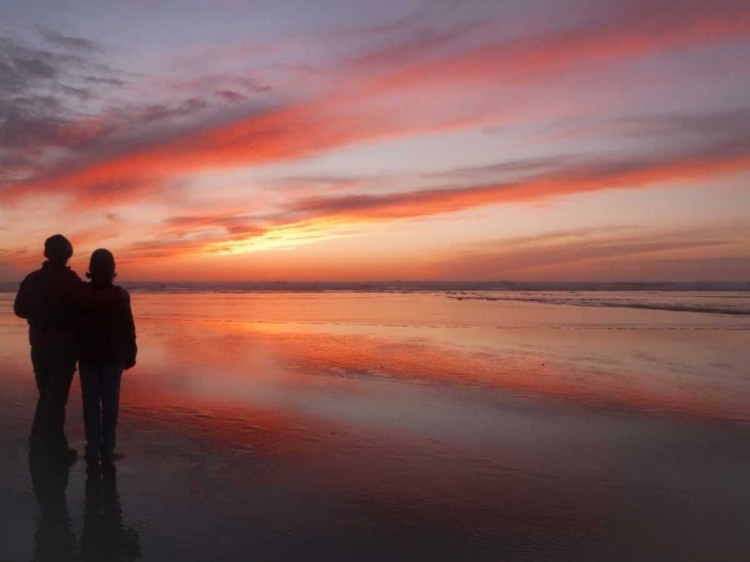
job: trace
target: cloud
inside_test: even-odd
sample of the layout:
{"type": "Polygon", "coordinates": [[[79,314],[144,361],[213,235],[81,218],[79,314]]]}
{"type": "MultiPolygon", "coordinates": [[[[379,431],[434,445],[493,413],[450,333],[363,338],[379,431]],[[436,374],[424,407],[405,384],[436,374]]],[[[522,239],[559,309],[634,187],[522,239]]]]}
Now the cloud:
{"type": "Polygon", "coordinates": [[[553,127],[558,130],[547,137],[551,140],[564,140],[577,137],[615,136],[619,138],[631,139],[660,138],[670,142],[677,140],[694,140],[705,144],[707,140],[726,139],[740,146],[750,141],[750,108],[744,107],[727,110],[690,114],[676,114],[639,115],[613,118],[605,118],[593,123],[573,124],[566,122],[553,127]]]}
{"type": "Polygon", "coordinates": [[[146,106],[142,108],[137,108],[135,112],[128,112],[128,118],[135,118],[147,123],[171,118],[188,116],[205,109],[208,105],[206,101],[198,98],[191,98],[172,105],[158,104],[146,106]]]}
{"type": "Polygon", "coordinates": [[[71,53],[67,50],[57,50],[33,46],[9,37],[0,37],[0,99],[7,100],[6,95],[26,95],[36,93],[66,86],[75,90],[84,82],[112,85],[109,81],[118,79],[119,71],[100,62],[96,53],[92,51],[71,53]]]}
{"type": "MultiPolygon", "coordinates": [[[[206,252],[224,252],[286,237],[290,240],[319,237],[347,226],[430,217],[489,205],[543,201],[550,198],[609,189],[640,189],[659,184],[686,184],[750,169],[750,112],[746,109],[712,114],[637,116],[627,119],[609,118],[600,131],[619,139],[636,140],[656,135],[686,137],[688,143],[665,143],[661,149],[627,155],[567,154],[499,161],[491,165],[423,174],[403,182],[398,178],[351,178],[341,182],[296,181],[285,188],[263,184],[279,208],[260,218],[244,213],[221,213],[212,201],[194,217],[188,213],[180,186],[189,184],[191,174],[309,158],[355,144],[490,125],[500,121],[526,125],[559,116],[559,108],[547,108],[558,77],[583,76],[621,62],[635,61],[680,49],[747,39],[750,28],[746,3],[720,0],[716,3],[674,2],[603,3],[587,21],[565,29],[512,37],[466,24],[449,29],[402,22],[382,32],[399,36],[390,46],[369,46],[366,52],[348,53],[329,68],[327,89],[280,88],[261,73],[197,72],[190,77],[159,76],[159,87],[129,95],[129,82],[99,61],[106,54],[94,43],[53,33],[44,37],[50,48],[34,48],[9,39],[0,39],[0,204],[7,208],[29,197],[64,194],[78,213],[112,211],[120,204],[149,202],[155,213],[174,214],[151,231],[134,232],[128,256],[175,256],[206,252]],[[532,103],[515,95],[521,91],[528,93],[532,103]]],[[[606,251],[634,251],[640,246],[623,244],[606,251]]],[[[252,54],[251,45],[227,56],[252,54]]],[[[664,247],[657,251],[679,251],[679,246],[664,247]]]]}
{"type": "Polygon", "coordinates": [[[353,67],[366,67],[370,69],[377,67],[385,68],[390,67],[397,61],[408,61],[413,62],[429,55],[433,55],[442,48],[447,48],[483,26],[483,24],[469,24],[457,25],[448,30],[438,30],[427,28],[410,27],[408,36],[403,34],[395,41],[390,37],[386,47],[376,50],[369,49],[366,53],[348,58],[344,63],[353,67]]]}
{"type": "MultiPolygon", "coordinates": [[[[545,80],[559,72],[589,71],[594,64],[602,67],[619,60],[647,56],[690,46],[724,42],[750,34],[750,10],[745,3],[723,0],[714,3],[690,2],[643,2],[573,29],[502,40],[471,47],[457,45],[447,50],[434,48],[450,44],[453,37],[449,32],[420,35],[390,53],[380,50],[358,58],[362,73],[337,75],[328,94],[309,99],[222,118],[214,113],[192,127],[177,128],[170,132],[129,127],[130,143],[121,139],[102,150],[91,143],[86,149],[73,151],[50,167],[37,167],[37,173],[15,186],[6,184],[5,199],[24,193],[62,190],[86,198],[88,184],[115,181],[131,184],[211,169],[258,165],[313,156],[353,144],[456,129],[502,118],[523,119],[511,106],[488,113],[484,105],[465,103],[467,88],[478,96],[484,87],[494,90],[533,80],[545,80]]],[[[267,92],[269,87],[253,76],[220,75],[228,86],[216,88],[218,76],[210,75],[184,81],[180,86],[192,90],[211,86],[209,94],[233,107],[244,105],[239,97],[251,92],[267,92]],[[232,88],[230,83],[243,84],[242,91],[232,88]]],[[[140,112],[140,119],[176,117],[201,108],[197,107],[177,104],[156,104],[140,112]]],[[[38,79],[55,68],[41,62],[23,71],[38,79]]],[[[118,113],[114,112],[99,119],[102,131],[117,129],[118,113]]],[[[84,205],[96,205],[96,200],[86,199],[84,205]]]]}
{"type": "MultiPolygon", "coordinates": [[[[750,169],[750,144],[743,142],[748,132],[738,125],[737,130],[726,129],[719,135],[708,135],[705,146],[699,149],[615,160],[574,158],[565,156],[502,162],[495,165],[449,170],[441,174],[430,174],[430,178],[445,183],[445,187],[378,194],[352,194],[345,191],[360,188],[363,180],[346,178],[341,187],[340,178],[300,178],[309,188],[285,193],[296,199],[284,204],[278,213],[261,217],[231,212],[173,216],[165,221],[163,228],[157,230],[157,239],[128,247],[128,255],[146,257],[230,251],[234,248],[260,247],[271,238],[287,236],[291,240],[301,241],[300,232],[311,239],[342,228],[359,224],[396,221],[436,216],[489,205],[534,202],[555,197],[612,189],[638,189],[665,183],[684,185],[721,175],[750,169]],[[309,191],[314,188],[320,195],[309,196],[309,191]]],[[[130,184],[126,173],[119,180],[114,170],[109,181],[87,181],[77,185],[79,200],[95,201],[99,205],[112,205],[124,201],[127,194],[132,200],[148,197],[153,201],[155,193],[161,192],[165,205],[184,205],[176,191],[170,191],[158,178],[151,181],[144,177],[130,184]]],[[[163,159],[165,166],[175,165],[171,159],[163,159]]],[[[725,118],[719,114],[715,122],[722,122],[725,118]]],[[[690,118],[678,122],[694,123],[690,118]]],[[[665,246],[658,249],[679,249],[665,246]]]]}
{"type": "Polygon", "coordinates": [[[230,90],[215,91],[215,95],[223,99],[228,102],[233,103],[243,101],[247,99],[246,96],[230,90]]]}
{"type": "Polygon", "coordinates": [[[209,49],[205,49],[195,52],[189,52],[181,54],[173,59],[169,64],[182,68],[193,69],[204,66],[213,67],[217,61],[240,61],[249,58],[276,53],[278,53],[283,49],[282,45],[270,43],[258,43],[243,42],[232,45],[209,49]]]}
{"type": "MultiPolygon", "coordinates": [[[[538,162],[526,160],[495,166],[449,171],[444,177],[449,181],[472,179],[478,174],[526,171],[525,176],[504,182],[381,194],[340,194],[324,183],[320,191],[326,195],[310,197],[305,195],[295,201],[284,205],[280,213],[262,216],[228,212],[216,214],[177,215],[166,220],[158,241],[146,247],[132,247],[133,252],[159,250],[159,255],[178,255],[182,252],[199,253],[204,249],[243,247],[250,249],[257,241],[285,235],[296,241],[300,232],[320,236],[342,229],[370,223],[399,221],[439,215],[490,205],[537,201],[560,196],[610,189],[637,189],[664,182],[682,185],[721,173],[750,169],[750,152],[727,156],[720,147],[716,150],[672,155],[661,158],[583,162],[568,158],[548,159],[538,162]]],[[[686,247],[684,240],[661,241],[642,241],[584,248],[580,251],[603,252],[600,256],[651,252],[692,247],[696,241],[691,239],[686,247]]],[[[554,238],[585,238],[594,233],[588,230],[553,234],[554,238]]],[[[723,238],[700,240],[700,245],[723,244],[723,238]]],[[[549,263],[548,255],[543,255],[545,263],[549,263]]],[[[538,243],[543,241],[536,239],[527,242],[538,243]]]]}
{"type": "Polygon", "coordinates": [[[67,36],[51,30],[40,30],[40,35],[48,42],[56,46],[69,50],[87,53],[93,53],[101,49],[101,45],[94,41],[88,39],[77,37],[67,36]]]}
{"type": "Polygon", "coordinates": [[[429,271],[434,277],[480,280],[510,279],[619,281],[634,278],[660,280],[724,280],[745,281],[750,273],[750,258],[746,255],[750,247],[750,231],[745,225],[732,224],[676,229],[650,228],[637,226],[610,228],[605,227],[552,232],[536,236],[498,240],[454,250],[439,260],[429,271]],[[730,272],[730,265],[737,267],[730,272]]]}
{"type": "Polygon", "coordinates": [[[388,62],[396,70],[387,76],[374,78],[367,88],[382,93],[418,86],[423,88],[464,81],[478,85],[521,80],[579,69],[586,70],[593,66],[624,60],[650,56],[683,48],[750,38],[750,8],[747,3],[736,0],[719,0],[710,4],[693,0],[668,2],[650,1],[628,3],[626,9],[609,13],[599,21],[591,22],[574,29],[486,43],[474,48],[416,63],[394,51],[388,62]]]}
{"type": "Polygon", "coordinates": [[[102,84],[110,86],[121,87],[127,83],[125,81],[117,78],[111,77],[90,76],[86,76],[82,79],[87,83],[96,84],[102,84]]]}
{"type": "Polygon", "coordinates": [[[184,236],[202,229],[211,229],[209,230],[221,229],[228,234],[235,236],[244,236],[261,234],[267,230],[260,225],[257,217],[239,214],[232,214],[228,213],[223,215],[199,215],[177,216],[169,217],[166,221],[168,226],[175,229],[180,236],[184,236]]]}
{"type": "Polygon", "coordinates": [[[475,180],[480,177],[494,176],[512,174],[520,174],[532,172],[549,171],[547,170],[558,168],[563,164],[571,162],[572,158],[569,156],[551,156],[542,158],[529,158],[482,166],[468,167],[445,171],[434,172],[425,174],[426,178],[436,179],[465,180],[475,180]]]}
{"type": "MultiPolygon", "coordinates": [[[[559,196],[613,189],[637,189],[665,182],[688,183],[718,175],[750,169],[750,146],[722,145],[696,152],[672,155],[664,155],[659,158],[606,161],[576,162],[517,180],[455,188],[443,188],[378,195],[347,195],[335,197],[312,197],[292,204],[288,210],[311,216],[338,216],[353,220],[378,221],[422,217],[454,212],[493,204],[537,201],[559,196]]],[[[512,168],[512,163],[505,166],[512,168]]]]}
{"type": "MultiPolygon", "coordinates": [[[[105,93],[114,86],[121,86],[123,82],[117,77],[117,71],[99,63],[91,49],[82,48],[83,43],[76,43],[78,52],[70,53],[71,49],[53,50],[31,46],[7,37],[0,37],[0,160],[4,163],[0,181],[14,183],[41,171],[51,160],[46,157],[48,151],[60,148],[79,148],[92,138],[91,122],[81,118],[77,108],[82,101],[86,102],[105,93]]],[[[67,38],[47,32],[48,36],[62,41],[67,38]]]]}
{"type": "Polygon", "coordinates": [[[25,91],[38,82],[52,79],[58,76],[57,66],[58,62],[57,57],[49,51],[28,48],[16,42],[6,38],[0,38],[0,95],[4,96],[25,91]]]}
{"type": "Polygon", "coordinates": [[[212,73],[175,81],[169,82],[169,88],[179,92],[197,92],[201,94],[205,94],[212,91],[237,90],[244,92],[244,95],[268,93],[273,89],[271,85],[265,82],[259,77],[248,74],[236,74],[224,73],[222,74],[212,73]]]}
{"type": "Polygon", "coordinates": [[[149,228],[148,238],[122,248],[122,253],[127,259],[136,260],[159,258],[178,258],[197,255],[223,255],[272,250],[286,250],[337,238],[355,236],[360,233],[348,223],[334,218],[319,218],[312,220],[295,220],[287,215],[256,215],[234,212],[174,215],[149,228]]]}

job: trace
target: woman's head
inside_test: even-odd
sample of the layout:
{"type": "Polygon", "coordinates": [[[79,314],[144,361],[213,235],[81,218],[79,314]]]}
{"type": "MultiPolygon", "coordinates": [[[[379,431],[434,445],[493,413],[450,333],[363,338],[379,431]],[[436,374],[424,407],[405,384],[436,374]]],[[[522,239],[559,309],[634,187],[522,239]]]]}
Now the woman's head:
{"type": "Polygon", "coordinates": [[[108,249],[97,249],[91,255],[87,277],[97,282],[110,282],[116,277],[115,264],[115,260],[113,255],[108,249]]]}

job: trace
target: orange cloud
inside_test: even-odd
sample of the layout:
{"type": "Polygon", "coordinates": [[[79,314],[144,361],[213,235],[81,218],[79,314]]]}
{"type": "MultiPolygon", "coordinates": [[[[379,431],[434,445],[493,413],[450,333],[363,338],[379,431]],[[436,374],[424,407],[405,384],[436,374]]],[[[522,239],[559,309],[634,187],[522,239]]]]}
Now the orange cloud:
{"type": "Polygon", "coordinates": [[[727,154],[710,152],[705,154],[687,155],[662,162],[631,162],[579,165],[513,182],[482,185],[450,189],[437,189],[382,195],[357,195],[337,197],[314,198],[302,201],[293,206],[292,210],[316,215],[345,217],[350,220],[388,220],[419,217],[459,211],[469,208],[493,204],[522,202],[564,195],[610,189],[634,189],[665,182],[691,182],[722,174],[750,169],[750,154],[727,154]]]}

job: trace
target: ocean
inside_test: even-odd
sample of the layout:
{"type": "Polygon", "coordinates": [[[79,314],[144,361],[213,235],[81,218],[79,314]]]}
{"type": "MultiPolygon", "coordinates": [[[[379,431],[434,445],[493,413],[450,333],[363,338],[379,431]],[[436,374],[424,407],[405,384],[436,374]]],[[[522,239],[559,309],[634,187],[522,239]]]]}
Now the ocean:
{"type": "MultiPolygon", "coordinates": [[[[116,464],[116,493],[119,516],[112,520],[112,535],[122,539],[121,558],[146,560],[347,559],[370,560],[737,560],[750,550],[750,446],[750,287],[745,285],[437,284],[342,285],[130,283],[139,347],[138,365],[123,376],[118,449],[128,455],[116,464]]],[[[0,298],[0,440],[0,560],[29,560],[45,543],[40,528],[62,530],[79,541],[86,531],[91,476],[81,461],[70,468],[58,507],[67,514],[50,527],[31,477],[24,447],[35,398],[24,323],[12,315],[12,284],[0,298]]],[[[67,432],[80,451],[83,443],[78,382],[73,382],[67,432]]]]}

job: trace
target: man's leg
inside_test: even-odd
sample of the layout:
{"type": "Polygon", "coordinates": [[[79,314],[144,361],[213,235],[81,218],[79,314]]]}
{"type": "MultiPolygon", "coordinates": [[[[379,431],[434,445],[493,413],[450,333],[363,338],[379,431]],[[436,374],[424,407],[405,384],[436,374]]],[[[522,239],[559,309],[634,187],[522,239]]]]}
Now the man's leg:
{"type": "Polygon", "coordinates": [[[48,425],[49,444],[50,450],[53,454],[65,455],[68,450],[68,443],[65,433],[66,407],[70,388],[75,371],[75,353],[72,347],[61,346],[54,349],[54,354],[51,360],[49,379],[47,385],[48,425]]]}
{"type": "Polygon", "coordinates": [[[31,348],[31,358],[37,387],[39,395],[36,408],[29,439],[29,444],[31,448],[38,449],[43,447],[47,439],[46,431],[47,425],[46,415],[47,411],[47,385],[49,378],[49,363],[48,359],[49,355],[44,348],[36,346],[31,348]]]}
{"type": "Polygon", "coordinates": [[[120,386],[123,369],[123,365],[120,364],[116,365],[110,365],[103,369],[102,378],[102,453],[113,453],[116,443],[116,430],[118,419],[120,386]]]}
{"type": "Polygon", "coordinates": [[[40,515],[35,535],[35,547],[33,560],[48,560],[71,561],[75,560],[75,536],[71,529],[71,521],[66,496],[66,488],[68,483],[69,467],[64,463],[50,463],[46,456],[30,453],[29,460],[32,485],[38,502],[40,515]]]}
{"type": "Polygon", "coordinates": [[[87,443],[85,453],[87,457],[97,457],[100,451],[102,438],[101,406],[102,392],[102,383],[101,370],[99,367],[83,364],[79,364],[79,372],[81,385],[85,432],[87,443]]]}

